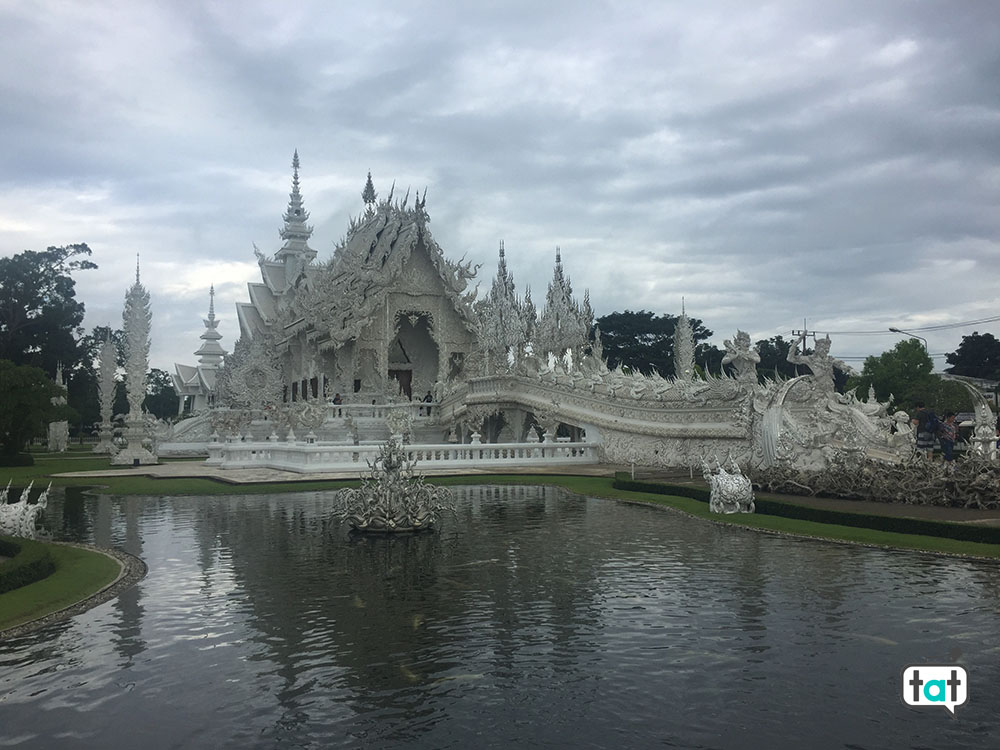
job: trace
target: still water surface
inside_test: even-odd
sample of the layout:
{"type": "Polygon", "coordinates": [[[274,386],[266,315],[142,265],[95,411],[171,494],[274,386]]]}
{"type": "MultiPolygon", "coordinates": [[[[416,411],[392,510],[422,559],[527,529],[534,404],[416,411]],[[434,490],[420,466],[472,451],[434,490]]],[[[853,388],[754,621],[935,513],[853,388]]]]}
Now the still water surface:
{"type": "Polygon", "coordinates": [[[995,747],[1000,733],[1000,568],[994,564],[783,538],[719,527],[670,512],[575,496],[557,489],[476,487],[456,490],[458,511],[435,535],[351,540],[345,529],[327,521],[330,497],[323,494],[188,498],[69,498],[48,508],[54,536],[122,548],[147,560],[149,576],[122,596],[75,618],[0,644],[0,748],[131,748],[366,747],[383,748],[572,747],[810,748],[995,747]],[[953,719],[944,711],[906,708],[898,696],[901,671],[906,664],[955,662],[969,670],[970,700],[953,719]]]}

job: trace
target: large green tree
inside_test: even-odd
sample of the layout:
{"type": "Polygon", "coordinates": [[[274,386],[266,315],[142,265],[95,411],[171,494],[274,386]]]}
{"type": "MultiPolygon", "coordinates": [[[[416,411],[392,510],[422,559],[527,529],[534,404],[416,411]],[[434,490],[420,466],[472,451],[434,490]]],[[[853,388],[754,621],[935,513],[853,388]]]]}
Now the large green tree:
{"type": "Polygon", "coordinates": [[[893,399],[893,407],[913,412],[918,403],[923,403],[940,415],[950,411],[966,411],[971,407],[971,401],[965,389],[957,383],[946,381],[932,374],[933,363],[924,346],[915,338],[896,343],[894,348],[879,355],[867,357],[860,375],[849,378],[847,388],[856,388],[860,397],[865,398],[871,386],[878,400],[887,401],[891,395],[893,399]]]}
{"type": "MultiPolygon", "coordinates": [[[[600,328],[603,353],[611,370],[620,364],[634,371],[651,374],[654,370],[665,377],[673,377],[673,336],[678,316],[666,314],[658,315],[646,310],[634,311],[627,310],[623,312],[613,312],[597,319],[596,323],[600,328]]],[[[717,372],[722,353],[713,362],[712,347],[699,344],[712,336],[713,332],[705,327],[701,320],[691,318],[691,322],[696,348],[696,363],[704,369],[707,362],[712,372],[717,372]]]]}
{"type": "Polygon", "coordinates": [[[792,344],[792,341],[786,341],[779,335],[770,338],[756,341],[756,347],[761,359],[757,366],[758,376],[761,381],[767,378],[774,380],[780,377],[792,378],[805,373],[805,370],[799,371],[796,365],[789,362],[787,358],[792,344]]]}
{"type": "Polygon", "coordinates": [[[179,398],[174,388],[172,380],[168,373],[157,368],[152,368],[147,377],[147,395],[143,403],[143,408],[150,413],[160,419],[169,419],[177,416],[179,398]]]}
{"type": "Polygon", "coordinates": [[[51,376],[55,373],[57,364],[61,362],[66,370],[73,370],[82,359],[78,341],[83,332],[81,326],[84,315],[84,304],[76,299],[73,272],[97,267],[89,258],[92,250],[83,243],[61,247],[50,247],[41,252],[27,251],[10,257],[0,258],[0,359],[7,359],[18,365],[31,365],[40,367],[51,376]]]}
{"type": "Polygon", "coordinates": [[[76,299],[74,272],[98,267],[89,259],[92,251],[85,243],[61,247],[50,247],[41,252],[27,251],[10,257],[0,258],[0,357],[19,365],[29,365],[41,368],[50,378],[54,377],[58,363],[62,364],[67,387],[69,404],[79,415],[70,421],[74,428],[92,415],[93,387],[80,341],[85,304],[76,299]]]}
{"type": "Polygon", "coordinates": [[[65,395],[65,390],[57,386],[45,372],[36,366],[17,365],[9,360],[0,359],[0,450],[5,456],[19,453],[33,437],[46,434],[48,421],[73,420],[75,414],[69,407],[53,405],[52,398],[65,395]]]}
{"type": "Polygon", "coordinates": [[[964,336],[957,350],[946,355],[946,360],[951,367],[946,368],[946,372],[951,374],[993,380],[1000,380],[1000,341],[990,333],[980,334],[974,331],[972,335],[964,336]]]}
{"type": "Polygon", "coordinates": [[[116,348],[116,366],[120,368],[124,367],[125,358],[124,351],[124,334],[122,330],[116,330],[106,326],[96,326],[79,341],[81,353],[81,365],[73,372],[68,384],[70,402],[79,413],[79,429],[85,434],[92,432],[94,427],[100,420],[100,408],[97,385],[100,369],[100,352],[106,338],[110,337],[116,348]]]}

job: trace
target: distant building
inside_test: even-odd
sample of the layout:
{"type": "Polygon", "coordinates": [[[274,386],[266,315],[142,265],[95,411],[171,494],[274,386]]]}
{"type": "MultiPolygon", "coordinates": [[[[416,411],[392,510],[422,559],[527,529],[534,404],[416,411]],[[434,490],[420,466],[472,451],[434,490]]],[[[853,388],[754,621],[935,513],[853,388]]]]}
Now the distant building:
{"type": "Polygon", "coordinates": [[[203,343],[195,353],[199,358],[199,364],[195,366],[175,363],[175,372],[172,376],[173,384],[179,398],[178,415],[197,413],[211,408],[214,404],[217,375],[226,353],[219,343],[222,337],[217,330],[218,323],[214,311],[214,284],[210,290],[210,301],[208,317],[204,319],[205,331],[200,337],[203,343]]]}

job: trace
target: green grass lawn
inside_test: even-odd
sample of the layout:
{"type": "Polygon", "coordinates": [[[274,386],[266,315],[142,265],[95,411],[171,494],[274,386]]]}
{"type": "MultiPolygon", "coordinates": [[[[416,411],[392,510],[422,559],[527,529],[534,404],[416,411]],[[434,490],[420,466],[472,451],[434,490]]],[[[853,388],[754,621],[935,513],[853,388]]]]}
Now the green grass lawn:
{"type": "Polygon", "coordinates": [[[116,560],[98,552],[65,545],[48,545],[57,568],[53,574],[42,580],[0,595],[0,631],[41,617],[76,603],[92,595],[113,581],[118,576],[121,566],[116,560]]]}
{"type": "Polygon", "coordinates": [[[690,498],[615,489],[612,478],[569,476],[531,477],[512,475],[496,475],[489,477],[456,477],[434,482],[444,484],[556,484],[580,494],[669,507],[699,518],[728,525],[830,540],[932,552],[1000,558],[1000,545],[977,543],[937,537],[900,533],[759,514],[742,514],[726,515],[710,513],[707,503],[690,498]]]}

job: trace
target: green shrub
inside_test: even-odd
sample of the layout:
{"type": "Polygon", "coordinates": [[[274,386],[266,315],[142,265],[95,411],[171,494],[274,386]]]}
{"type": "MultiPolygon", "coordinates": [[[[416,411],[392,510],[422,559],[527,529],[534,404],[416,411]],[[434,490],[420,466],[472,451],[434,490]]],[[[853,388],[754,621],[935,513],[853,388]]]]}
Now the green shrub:
{"type": "Polygon", "coordinates": [[[0,454],[0,467],[33,466],[34,464],[34,458],[29,454],[25,453],[23,454],[18,454],[8,455],[0,454]]]}
{"type": "MultiPolygon", "coordinates": [[[[832,510],[759,497],[755,501],[756,513],[794,519],[899,533],[930,536],[990,544],[1000,544],[1000,528],[911,518],[832,510]]],[[[625,472],[617,472],[613,486],[617,489],[686,497],[707,502],[710,498],[710,491],[705,488],[630,480],[625,472]]]]}
{"type": "Polygon", "coordinates": [[[12,550],[14,555],[0,567],[0,594],[16,589],[43,579],[55,572],[56,566],[47,547],[41,543],[30,540],[6,538],[0,538],[0,554],[9,555],[12,550]]]}

